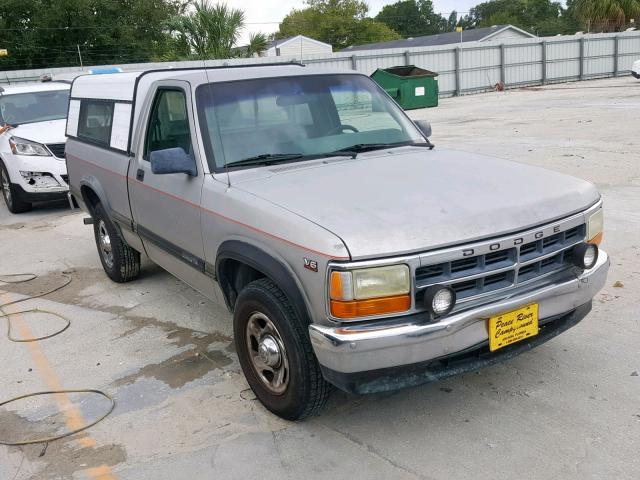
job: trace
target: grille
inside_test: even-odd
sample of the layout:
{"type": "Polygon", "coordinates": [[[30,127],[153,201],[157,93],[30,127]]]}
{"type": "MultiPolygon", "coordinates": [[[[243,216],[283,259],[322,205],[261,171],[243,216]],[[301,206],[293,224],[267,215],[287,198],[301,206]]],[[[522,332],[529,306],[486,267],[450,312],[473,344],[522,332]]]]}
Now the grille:
{"type": "Polygon", "coordinates": [[[416,288],[416,304],[421,305],[424,289],[430,285],[439,284],[449,285],[455,290],[458,300],[462,303],[525,284],[531,283],[546,276],[572,269],[572,247],[584,240],[586,228],[583,224],[549,236],[512,247],[483,254],[441,263],[418,267],[415,272],[416,288]]]}
{"type": "Polygon", "coordinates": [[[65,152],[65,143],[57,143],[55,144],[47,144],[48,149],[52,152],[54,156],[60,158],[64,158],[65,152]]]}

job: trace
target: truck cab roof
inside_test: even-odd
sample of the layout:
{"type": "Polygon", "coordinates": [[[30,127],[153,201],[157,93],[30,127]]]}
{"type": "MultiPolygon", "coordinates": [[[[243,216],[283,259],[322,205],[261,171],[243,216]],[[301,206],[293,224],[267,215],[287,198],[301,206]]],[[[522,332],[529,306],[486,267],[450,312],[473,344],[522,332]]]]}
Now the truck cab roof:
{"type": "Polygon", "coordinates": [[[179,69],[169,69],[116,73],[108,75],[83,75],[76,78],[73,83],[72,97],[83,98],[109,99],[119,101],[134,102],[134,96],[140,97],[145,95],[149,87],[155,82],[161,80],[171,80],[186,81],[193,84],[226,82],[259,78],[269,78],[299,75],[323,75],[332,74],[359,73],[346,70],[337,70],[306,67],[298,64],[267,64],[261,65],[210,67],[205,68],[199,67],[179,69]]]}

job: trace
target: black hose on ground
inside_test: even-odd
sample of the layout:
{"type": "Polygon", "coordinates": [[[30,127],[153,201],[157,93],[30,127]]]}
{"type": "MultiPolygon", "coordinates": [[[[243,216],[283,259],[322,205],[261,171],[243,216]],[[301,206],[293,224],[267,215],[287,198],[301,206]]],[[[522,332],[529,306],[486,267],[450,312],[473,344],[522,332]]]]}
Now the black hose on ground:
{"type": "MultiPolygon", "coordinates": [[[[7,337],[10,341],[19,343],[32,342],[48,339],[60,334],[70,327],[71,322],[67,317],[48,310],[36,308],[17,312],[5,313],[2,308],[49,295],[60,290],[70,284],[72,280],[70,276],[63,274],[66,281],[61,285],[46,292],[0,305],[0,318],[7,318],[7,337]],[[65,326],[60,330],[42,337],[25,339],[14,338],[11,334],[11,316],[26,313],[47,313],[58,317],[65,321],[65,326]]],[[[20,400],[37,396],[76,393],[92,393],[100,395],[108,399],[112,403],[106,413],[94,421],[81,427],[59,435],[22,441],[7,441],[0,438],[0,445],[13,446],[20,446],[44,443],[45,444],[79,433],[97,424],[109,415],[115,407],[115,400],[105,392],[93,389],[70,389],[66,390],[35,392],[10,399],[0,403],[0,407],[20,400]]],[[[27,273],[25,274],[8,274],[0,275],[0,283],[11,284],[19,284],[29,282],[39,277],[35,274],[27,273]]]]}

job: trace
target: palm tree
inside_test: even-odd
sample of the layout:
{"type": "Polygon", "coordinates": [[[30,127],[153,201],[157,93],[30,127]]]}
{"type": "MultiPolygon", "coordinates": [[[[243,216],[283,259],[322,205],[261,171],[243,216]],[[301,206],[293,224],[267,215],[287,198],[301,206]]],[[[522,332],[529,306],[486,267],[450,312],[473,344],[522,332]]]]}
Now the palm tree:
{"type": "Polygon", "coordinates": [[[232,57],[232,49],[236,43],[244,26],[245,17],[243,10],[230,8],[224,3],[212,5],[208,0],[198,0],[195,4],[195,10],[187,15],[176,17],[170,22],[169,29],[175,32],[187,42],[194,56],[201,59],[223,59],[232,57]]]}
{"type": "Polygon", "coordinates": [[[249,43],[246,48],[245,56],[249,58],[249,57],[260,56],[266,49],[267,51],[268,43],[267,35],[263,33],[260,32],[256,33],[252,33],[249,39],[249,43]]]}
{"type": "Polygon", "coordinates": [[[581,21],[585,23],[589,30],[616,31],[627,25],[630,19],[640,17],[640,0],[573,0],[570,4],[570,9],[573,9],[576,15],[581,21]]]}

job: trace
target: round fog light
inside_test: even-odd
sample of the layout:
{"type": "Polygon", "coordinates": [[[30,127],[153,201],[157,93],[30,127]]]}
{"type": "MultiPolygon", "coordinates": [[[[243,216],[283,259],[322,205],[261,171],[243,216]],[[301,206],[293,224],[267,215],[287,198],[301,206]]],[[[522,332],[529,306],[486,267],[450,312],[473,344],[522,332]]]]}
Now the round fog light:
{"type": "Polygon", "coordinates": [[[438,285],[434,285],[426,289],[424,297],[424,304],[426,309],[431,313],[434,318],[443,316],[451,312],[456,302],[456,295],[454,290],[450,287],[438,285]]]}
{"type": "Polygon", "coordinates": [[[590,269],[594,267],[597,261],[598,257],[598,246],[594,244],[582,243],[574,247],[573,255],[574,259],[574,264],[579,267],[585,269],[590,269]]]}

